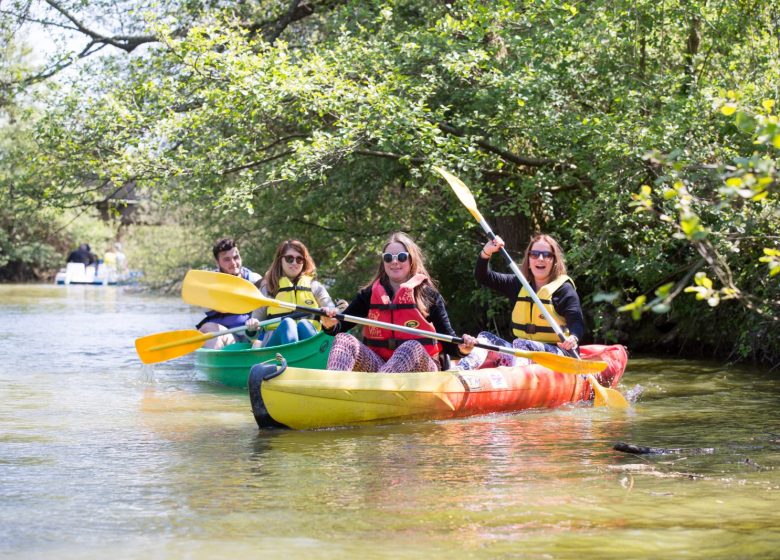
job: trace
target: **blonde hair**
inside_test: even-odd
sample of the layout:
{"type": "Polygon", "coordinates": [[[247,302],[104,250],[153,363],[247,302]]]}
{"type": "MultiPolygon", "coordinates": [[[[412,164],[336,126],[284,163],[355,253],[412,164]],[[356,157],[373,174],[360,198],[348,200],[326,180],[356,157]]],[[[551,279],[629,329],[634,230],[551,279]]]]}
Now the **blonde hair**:
{"type": "Polygon", "coordinates": [[[304,259],[303,267],[299,277],[303,275],[307,275],[313,278],[316,277],[316,266],[307,248],[301,241],[294,239],[289,239],[280,243],[276,250],[274,260],[264,276],[262,283],[266,288],[268,293],[271,297],[275,297],[279,289],[280,279],[285,276],[282,266],[282,259],[288,249],[292,249],[300,254],[304,259]]]}
{"type": "Polygon", "coordinates": [[[536,242],[541,241],[550,245],[554,256],[552,269],[548,283],[553,281],[560,276],[567,274],[564,256],[562,251],[557,241],[551,236],[544,234],[536,234],[531,239],[526,247],[521,265],[521,270],[525,278],[530,281],[534,279],[530,269],[529,258],[529,253],[536,242]]]}
{"type": "MultiPolygon", "coordinates": [[[[414,297],[418,308],[423,315],[427,316],[429,307],[431,303],[426,295],[425,286],[429,286],[434,289],[437,289],[437,283],[430,275],[425,266],[425,260],[424,255],[420,247],[404,232],[394,232],[383,245],[382,252],[383,254],[391,243],[398,243],[404,246],[405,250],[409,253],[410,271],[410,278],[418,274],[424,275],[426,279],[415,288],[414,293],[414,297]]],[[[385,270],[385,262],[380,258],[380,262],[376,273],[369,283],[363,287],[366,288],[372,286],[377,280],[385,284],[389,284],[389,278],[385,270]]]]}

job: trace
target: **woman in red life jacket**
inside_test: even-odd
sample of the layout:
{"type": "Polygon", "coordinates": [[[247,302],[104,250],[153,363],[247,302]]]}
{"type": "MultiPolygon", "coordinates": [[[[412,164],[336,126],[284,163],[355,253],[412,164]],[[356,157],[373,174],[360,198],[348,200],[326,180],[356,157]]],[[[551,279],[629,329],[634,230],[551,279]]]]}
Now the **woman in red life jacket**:
{"type": "MultiPolygon", "coordinates": [[[[345,314],[427,331],[457,336],[451,326],[443,299],[426,269],[422,252],[413,240],[403,232],[393,233],[384,245],[377,273],[371,281],[361,289],[346,309],[345,314]]],[[[456,357],[466,356],[471,350],[476,339],[467,335],[462,336],[466,342],[460,346],[426,337],[370,326],[363,327],[363,343],[347,332],[355,324],[334,319],[339,310],[327,307],[327,315],[321,319],[327,333],[336,335],[326,368],[332,370],[399,373],[417,371],[437,371],[441,369],[440,357],[444,354],[456,357]]]]}
{"type": "MultiPolygon", "coordinates": [[[[481,341],[500,346],[508,346],[527,351],[542,351],[564,355],[570,350],[575,349],[585,330],[584,321],[580,301],[573,282],[567,273],[563,252],[555,239],[548,235],[538,234],[533,236],[526,248],[520,270],[549,313],[566,335],[565,341],[559,342],[556,332],[515,275],[496,272],[490,269],[489,262],[492,255],[504,246],[504,241],[498,236],[486,243],[480,252],[475,271],[475,277],[479,283],[505,295],[515,302],[512,314],[512,331],[515,338],[511,343],[487,331],[480,333],[477,338],[481,341]]],[[[477,369],[484,365],[514,365],[522,365],[520,359],[505,354],[488,356],[488,351],[477,349],[458,364],[460,369],[477,369]]]]}

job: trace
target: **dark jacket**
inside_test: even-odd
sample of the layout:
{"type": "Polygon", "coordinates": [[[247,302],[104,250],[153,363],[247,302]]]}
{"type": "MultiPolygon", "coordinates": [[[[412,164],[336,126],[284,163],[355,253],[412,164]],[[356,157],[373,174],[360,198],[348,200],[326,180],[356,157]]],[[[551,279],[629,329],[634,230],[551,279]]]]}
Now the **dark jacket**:
{"type": "MultiPolygon", "coordinates": [[[[579,297],[574,287],[567,281],[551,295],[553,306],[558,314],[565,318],[567,326],[571,334],[575,335],[580,341],[583,337],[585,332],[585,326],[579,297]]],[[[490,269],[489,260],[478,257],[474,273],[476,280],[482,285],[492,289],[504,295],[514,303],[522,287],[522,283],[515,275],[496,272],[490,269]]]]}
{"type": "MultiPolygon", "coordinates": [[[[426,286],[426,296],[430,302],[427,320],[434,325],[436,332],[454,337],[458,337],[451,325],[442,296],[439,292],[430,286],[426,286]]],[[[367,318],[371,299],[372,287],[368,286],[357,293],[355,297],[342,314],[367,318]]],[[[331,329],[325,329],[325,332],[334,336],[340,332],[346,332],[353,328],[356,324],[346,321],[341,321],[331,329]]],[[[443,352],[453,357],[462,357],[456,343],[441,341],[443,352]]],[[[383,283],[384,288],[391,299],[394,297],[395,293],[389,284],[383,283]]]]}
{"type": "Polygon", "coordinates": [[[87,249],[80,247],[73,251],[68,255],[66,263],[82,263],[88,265],[95,263],[97,261],[96,256],[87,249]]]}

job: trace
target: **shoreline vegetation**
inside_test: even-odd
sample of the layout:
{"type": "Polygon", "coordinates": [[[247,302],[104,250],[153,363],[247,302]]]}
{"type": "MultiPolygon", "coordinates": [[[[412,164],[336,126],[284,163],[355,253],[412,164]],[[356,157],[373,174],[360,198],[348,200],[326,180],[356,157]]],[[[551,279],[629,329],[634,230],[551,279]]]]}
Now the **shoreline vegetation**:
{"type": "MultiPolygon", "coordinates": [[[[613,310],[609,317],[611,327],[608,333],[594,331],[592,325],[604,316],[596,314],[606,306],[590,304],[584,307],[586,321],[591,331],[586,340],[595,343],[621,343],[629,348],[629,356],[636,354],[696,359],[707,359],[730,363],[753,363],[770,368],[776,367],[774,363],[735,357],[733,340],[719,329],[700,330],[696,324],[673,321],[670,314],[660,318],[655,315],[647,315],[636,321],[626,314],[619,314],[613,310]]],[[[159,228],[164,235],[138,234],[131,226],[127,238],[133,241],[126,248],[130,255],[133,267],[144,271],[144,276],[131,287],[120,287],[137,292],[147,292],[178,296],[184,276],[189,269],[211,269],[208,251],[203,251],[211,239],[208,235],[201,238],[202,245],[194,241],[161,249],[159,238],[174,239],[174,230],[168,227],[159,228]]],[[[464,332],[475,332],[479,329],[488,328],[509,336],[510,325],[503,318],[509,317],[510,303],[494,297],[482,311],[470,312],[456,303],[449,304],[458,310],[459,322],[453,324],[464,332]],[[460,317],[469,314],[469,321],[462,323],[460,317]],[[489,309],[498,316],[488,318],[489,309]]],[[[249,255],[251,269],[260,270],[267,268],[257,255],[258,242],[248,238],[241,244],[243,253],[249,255]]],[[[51,269],[49,275],[37,279],[5,280],[0,283],[51,284],[57,269],[51,269]]],[[[464,281],[470,283],[475,298],[481,298],[486,290],[482,289],[470,278],[471,269],[458,270],[464,281]]],[[[323,262],[319,274],[324,272],[332,283],[332,267],[323,262]]],[[[192,231],[185,228],[174,228],[183,238],[191,236],[192,231]]],[[[583,294],[584,301],[592,301],[592,295],[583,294]]],[[[495,268],[502,268],[497,262],[495,268]]]]}
{"type": "Polygon", "coordinates": [[[264,271],[278,238],[301,238],[312,248],[321,276],[336,294],[350,293],[369,276],[377,249],[369,244],[395,230],[407,231],[425,247],[454,324],[467,333],[485,329],[507,334],[508,301],[477,287],[471,274],[483,235],[432,167],[447,168],[471,188],[479,207],[515,256],[535,230],[561,239],[594,342],[621,343],[633,350],[777,366],[780,362],[780,144],[777,9],[772,3],[718,3],[675,0],[661,4],[598,0],[584,4],[460,0],[444,4],[402,0],[375,2],[244,3],[216,8],[210,3],[176,1],[118,20],[109,16],[105,3],[87,1],[64,11],[57,2],[34,1],[11,6],[0,24],[3,63],[0,67],[0,282],[49,278],[75,246],[88,242],[99,255],[114,241],[121,241],[131,268],[142,270],[149,289],[174,291],[188,269],[210,267],[209,247],[218,236],[238,239],[246,265],[264,271]],[[42,23],[50,30],[72,29],[73,52],[38,60],[24,41],[26,27],[42,23]]]}

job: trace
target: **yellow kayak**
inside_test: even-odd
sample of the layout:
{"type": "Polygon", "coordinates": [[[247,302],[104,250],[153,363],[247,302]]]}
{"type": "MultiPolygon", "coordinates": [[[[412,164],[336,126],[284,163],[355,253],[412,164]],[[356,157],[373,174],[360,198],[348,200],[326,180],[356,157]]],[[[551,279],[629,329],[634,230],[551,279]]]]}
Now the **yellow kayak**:
{"type": "MultiPolygon", "coordinates": [[[[445,419],[500,412],[509,412],[532,408],[553,408],[566,404],[590,399],[592,394],[590,383],[584,376],[555,372],[537,364],[514,367],[499,367],[468,371],[396,373],[373,373],[285,367],[280,370],[272,365],[256,365],[250,373],[249,390],[254,414],[259,428],[284,427],[295,429],[310,429],[372,423],[390,423],[415,420],[445,419]]],[[[610,365],[596,377],[600,384],[613,388],[624,374],[628,354],[622,345],[609,346],[585,346],[581,348],[582,358],[604,360],[610,365]]]]}

